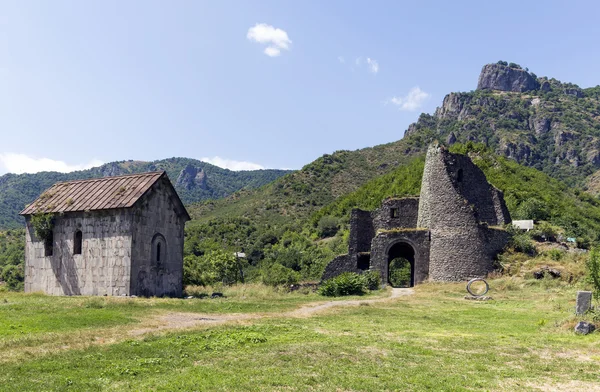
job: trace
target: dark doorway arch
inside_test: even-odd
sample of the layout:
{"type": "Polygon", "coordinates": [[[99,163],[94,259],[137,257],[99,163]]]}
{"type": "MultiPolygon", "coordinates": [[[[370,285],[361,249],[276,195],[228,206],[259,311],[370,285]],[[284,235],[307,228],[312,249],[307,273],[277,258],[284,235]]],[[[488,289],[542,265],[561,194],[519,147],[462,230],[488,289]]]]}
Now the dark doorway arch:
{"type": "Polygon", "coordinates": [[[388,255],[388,283],[393,287],[414,287],[415,278],[415,252],[413,247],[409,244],[405,242],[398,242],[389,248],[388,255]]]}

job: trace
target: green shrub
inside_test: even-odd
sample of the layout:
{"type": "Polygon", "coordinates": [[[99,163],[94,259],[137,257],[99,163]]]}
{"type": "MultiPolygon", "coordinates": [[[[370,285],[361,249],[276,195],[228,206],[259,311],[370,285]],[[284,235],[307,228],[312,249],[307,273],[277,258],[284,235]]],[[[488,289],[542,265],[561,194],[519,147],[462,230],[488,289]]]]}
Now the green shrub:
{"type": "Polygon", "coordinates": [[[43,213],[31,216],[31,223],[33,227],[36,237],[42,240],[46,241],[52,237],[53,230],[55,221],[54,214],[50,213],[43,213]]]}
{"type": "Polygon", "coordinates": [[[363,295],[366,291],[365,279],[359,274],[351,272],[346,272],[324,282],[319,289],[319,294],[327,296],[363,295]]]}
{"type": "Polygon", "coordinates": [[[557,249],[552,249],[545,252],[543,253],[550,258],[555,261],[559,261],[564,257],[565,253],[564,251],[557,249]]]}
{"type": "Polygon", "coordinates": [[[23,265],[6,265],[0,272],[0,278],[5,282],[8,289],[15,291],[22,291],[24,287],[24,272],[23,265]]]}
{"type": "Polygon", "coordinates": [[[592,284],[593,288],[593,294],[596,301],[600,300],[600,248],[595,247],[590,251],[589,256],[586,262],[587,278],[588,282],[592,284]]]}
{"type": "Polygon", "coordinates": [[[331,237],[335,235],[339,229],[339,221],[337,218],[330,216],[323,216],[318,222],[317,226],[319,234],[321,238],[331,237]]]}
{"type": "Polygon", "coordinates": [[[527,254],[533,256],[537,255],[537,252],[530,238],[525,234],[516,234],[511,237],[509,246],[511,246],[515,251],[527,254]]]}
{"type": "Polygon", "coordinates": [[[301,274],[293,270],[278,263],[274,263],[269,266],[262,269],[260,274],[262,282],[266,285],[270,286],[291,285],[297,283],[301,274]]]}
{"type": "Polygon", "coordinates": [[[369,290],[376,290],[380,289],[381,285],[381,275],[379,271],[369,270],[360,275],[363,279],[365,283],[366,288],[369,290]]]}

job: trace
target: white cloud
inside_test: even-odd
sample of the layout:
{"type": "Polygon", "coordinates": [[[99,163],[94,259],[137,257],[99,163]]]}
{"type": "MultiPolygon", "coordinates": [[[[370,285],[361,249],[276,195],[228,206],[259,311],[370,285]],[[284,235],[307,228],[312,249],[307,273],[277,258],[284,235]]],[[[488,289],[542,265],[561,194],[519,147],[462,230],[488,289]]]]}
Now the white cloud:
{"type": "Polygon", "coordinates": [[[343,64],[345,63],[345,58],[342,56],[338,56],[338,61],[343,64]]]}
{"type": "Polygon", "coordinates": [[[370,72],[374,73],[376,75],[379,70],[379,65],[377,61],[373,59],[369,58],[367,58],[367,63],[369,67],[370,72]]]}
{"type": "Polygon", "coordinates": [[[63,161],[55,160],[47,158],[37,158],[29,156],[25,154],[9,153],[0,153],[0,172],[6,172],[18,174],[27,173],[35,173],[45,171],[53,171],[65,173],[79,170],[83,170],[102,165],[104,162],[94,159],[87,163],[71,165],[63,161]]]}
{"type": "Polygon", "coordinates": [[[362,63],[362,57],[359,57],[355,59],[355,62],[356,66],[360,67],[362,63]]]}
{"type": "Polygon", "coordinates": [[[212,158],[206,157],[201,158],[200,160],[211,164],[219,167],[235,171],[248,170],[256,170],[265,169],[265,167],[259,164],[245,161],[239,161],[218,157],[220,156],[216,156],[212,158]]]}
{"type": "Polygon", "coordinates": [[[247,35],[247,39],[258,43],[268,45],[263,52],[270,57],[275,57],[280,55],[282,50],[290,50],[290,46],[292,42],[289,38],[287,32],[283,30],[264,23],[258,23],[253,27],[249,28],[247,35]]]}
{"type": "Polygon", "coordinates": [[[423,91],[417,86],[411,89],[406,96],[402,97],[393,97],[385,102],[390,103],[396,105],[400,110],[405,111],[414,111],[420,108],[425,100],[431,95],[423,91]]]}
{"type": "Polygon", "coordinates": [[[275,57],[279,56],[281,52],[279,48],[273,47],[267,47],[266,49],[265,47],[264,53],[270,57],[275,57]]]}

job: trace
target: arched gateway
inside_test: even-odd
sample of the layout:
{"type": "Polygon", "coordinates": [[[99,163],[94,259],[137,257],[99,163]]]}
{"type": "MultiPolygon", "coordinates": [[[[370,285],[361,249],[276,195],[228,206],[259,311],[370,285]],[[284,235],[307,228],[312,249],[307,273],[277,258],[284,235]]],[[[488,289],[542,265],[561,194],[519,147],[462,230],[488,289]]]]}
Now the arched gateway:
{"type": "Polygon", "coordinates": [[[415,251],[411,245],[405,242],[397,242],[389,248],[387,257],[388,261],[388,283],[393,287],[413,287],[415,283],[414,275],[415,269],[415,251]]]}

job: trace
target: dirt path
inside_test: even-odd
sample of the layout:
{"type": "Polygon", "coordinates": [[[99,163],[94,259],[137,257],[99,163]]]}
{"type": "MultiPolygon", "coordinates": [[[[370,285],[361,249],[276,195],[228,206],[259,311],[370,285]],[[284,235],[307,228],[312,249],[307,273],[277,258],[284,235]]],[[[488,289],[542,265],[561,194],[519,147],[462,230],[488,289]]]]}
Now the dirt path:
{"type": "Polygon", "coordinates": [[[363,303],[375,303],[388,301],[399,297],[413,294],[414,290],[410,288],[393,288],[391,296],[383,298],[371,299],[347,300],[320,302],[305,305],[297,309],[286,312],[273,314],[269,313],[265,314],[255,313],[221,314],[179,313],[169,313],[162,315],[150,322],[147,327],[134,329],[130,331],[131,335],[138,336],[148,333],[166,330],[185,329],[201,326],[209,326],[264,318],[295,317],[309,317],[315,314],[335,307],[358,306],[363,303]]]}

